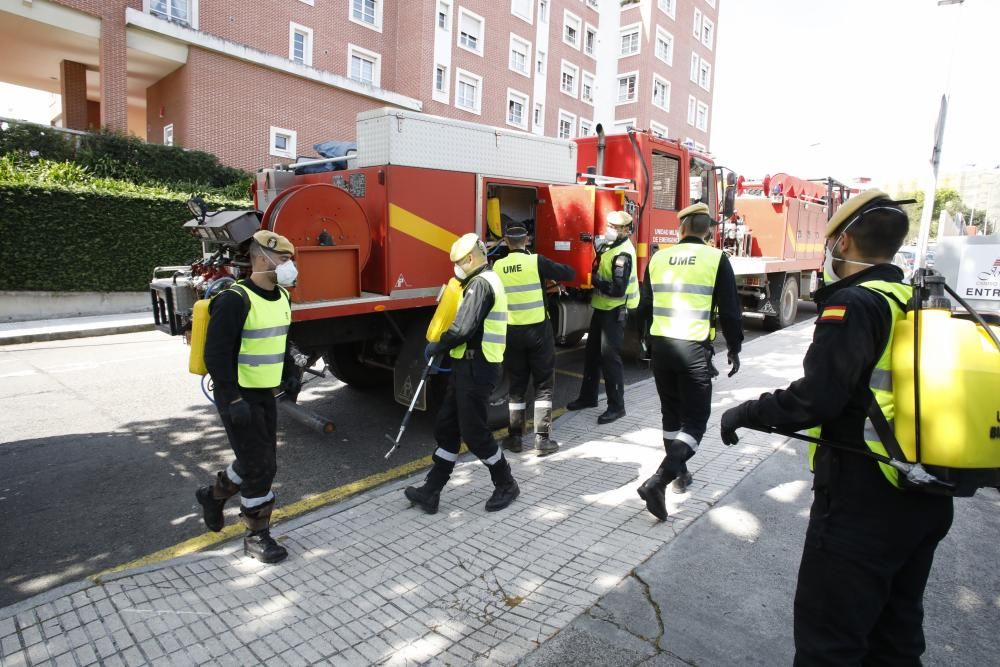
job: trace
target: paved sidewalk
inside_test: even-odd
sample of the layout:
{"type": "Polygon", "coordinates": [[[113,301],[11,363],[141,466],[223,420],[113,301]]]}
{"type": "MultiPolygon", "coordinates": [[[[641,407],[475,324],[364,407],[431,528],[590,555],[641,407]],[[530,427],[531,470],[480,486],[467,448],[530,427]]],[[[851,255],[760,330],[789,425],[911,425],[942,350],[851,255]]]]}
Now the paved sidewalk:
{"type": "Polygon", "coordinates": [[[509,456],[523,494],[508,510],[489,515],[482,507],[491,490],[488,473],[478,461],[463,459],[442,497],[440,514],[431,517],[409,507],[401,491],[417,477],[380,487],[354,499],[278,525],[273,533],[291,550],[289,560],[271,568],[242,557],[238,543],[209,552],[58,589],[0,611],[0,645],[4,664],[311,664],[515,664],[576,619],[731,490],[781,444],[780,438],[748,433],[737,447],[725,448],[718,439],[717,422],[721,408],[797,377],[812,327],[808,323],[749,343],[740,375],[716,383],[714,424],[690,466],[696,481],[687,495],[668,494],[669,521],[658,524],[646,511],[634,488],[653,471],[663,456],[658,401],[651,379],[627,388],[628,417],[604,427],[595,424],[600,408],[567,415],[556,422],[556,433],[565,446],[558,454],[542,459],[526,454],[509,456]]]}
{"type": "Polygon", "coordinates": [[[0,323],[0,346],[18,344],[128,333],[150,330],[155,326],[151,312],[77,317],[69,317],[57,319],[0,323]]]}

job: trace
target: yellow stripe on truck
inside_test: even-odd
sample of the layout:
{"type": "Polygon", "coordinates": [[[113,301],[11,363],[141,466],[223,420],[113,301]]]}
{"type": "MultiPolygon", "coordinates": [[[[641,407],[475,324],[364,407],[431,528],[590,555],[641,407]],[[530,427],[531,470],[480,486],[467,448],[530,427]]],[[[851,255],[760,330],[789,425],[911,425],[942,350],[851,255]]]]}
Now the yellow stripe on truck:
{"type": "Polygon", "coordinates": [[[450,253],[451,246],[459,237],[455,234],[394,204],[389,204],[389,227],[397,230],[446,253],[450,253]]]}

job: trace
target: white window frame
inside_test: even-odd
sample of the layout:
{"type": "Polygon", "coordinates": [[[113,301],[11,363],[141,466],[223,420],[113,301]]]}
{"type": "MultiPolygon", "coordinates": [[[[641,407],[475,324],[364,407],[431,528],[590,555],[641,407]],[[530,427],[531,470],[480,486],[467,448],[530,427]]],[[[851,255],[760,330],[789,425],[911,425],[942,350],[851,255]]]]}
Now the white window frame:
{"type": "Polygon", "coordinates": [[[710,20],[706,15],[702,21],[702,29],[701,42],[709,51],[713,50],[714,38],[714,22],[710,20]]]}
{"type": "Polygon", "coordinates": [[[170,123],[163,126],[163,145],[172,146],[174,145],[174,124],[170,123]]]}
{"type": "Polygon", "coordinates": [[[302,2],[305,4],[312,6],[314,6],[314,0],[300,0],[300,2],[302,2]]]}
{"type": "Polygon", "coordinates": [[[586,23],[581,44],[581,47],[585,55],[589,56],[591,58],[596,60],[596,54],[598,35],[598,28],[589,23],[586,23]],[[592,51],[587,51],[587,37],[590,33],[594,35],[594,42],[592,51]]]}
{"type": "Polygon", "coordinates": [[[642,36],[641,31],[642,23],[635,23],[630,25],[622,26],[619,31],[618,54],[619,59],[640,55],[641,51],[641,46],[642,36]],[[627,53],[623,53],[622,48],[622,43],[625,37],[633,34],[635,35],[635,51],[627,53]]]}
{"type": "Polygon", "coordinates": [[[656,42],[654,45],[654,54],[656,58],[668,65],[673,66],[674,45],[675,41],[672,33],[657,25],[656,30],[656,42]],[[661,57],[659,51],[659,42],[662,40],[668,43],[667,56],[666,58],[661,57]]]}
{"type": "Polygon", "coordinates": [[[485,19],[481,16],[463,7],[459,7],[458,18],[456,29],[456,43],[459,48],[482,57],[484,56],[485,28],[485,19]],[[462,20],[463,16],[467,16],[480,23],[480,34],[476,37],[477,45],[475,49],[462,44],[462,20]]]}
{"type": "Polygon", "coordinates": [[[664,111],[668,112],[670,111],[671,83],[670,81],[654,73],[653,75],[652,98],[652,102],[653,106],[664,111]],[[658,83],[663,84],[665,91],[665,104],[663,105],[658,104],[656,98],[656,87],[658,83]]]}
{"type": "Polygon", "coordinates": [[[650,132],[655,136],[665,139],[669,139],[669,131],[667,126],[652,120],[650,122],[650,132]]]}
{"type": "Polygon", "coordinates": [[[453,104],[457,109],[477,115],[481,115],[483,91],[482,82],[482,77],[466,70],[460,68],[456,68],[455,74],[454,100],[453,104]],[[459,104],[459,95],[463,78],[474,81],[476,85],[475,107],[471,109],[470,108],[459,104]]]}
{"type": "Polygon", "coordinates": [[[289,60],[298,64],[302,64],[309,67],[312,67],[313,45],[313,31],[312,29],[290,21],[289,26],[289,60]],[[303,62],[299,63],[294,59],[295,37],[297,33],[304,35],[303,52],[303,62]]]}
{"type": "Polygon", "coordinates": [[[589,7],[595,10],[599,11],[599,0],[585,0],[585,4],[589,7]]]}
{"type": "Polygon", "coordinates": [[[636,127],[637,123],[637,117],[631,117],[633,118],[619,119],[614,119],[612,127],[614,132],[617,133],[626,131],[628,126],[636,127]]]}
{"type": "Polygon", "coordinates": [[[550,5],[549,0],[539,0],[538,11],[539,23],[543,24],[547,24],[549,19],[549,13],[550,5]]]}
{"type": "Polygon", "coordinates": [[[717,7],[716,6],[716,0],[706,0],[706,3],[713,8],[717,7]]]}
{"type": "Polygon", "coordinates": [[[693,28],[692,33],[695,38],[700,42],[702,35],[702,24],[703,14],[700,9],[695,9],[694,11],[693,28]]]}
{"type": "Polygon", "coordinates": [[[704,132],[708,132],[709,118],[709,106],[702,102],[698,101],[696,108],[696,118],[695,127],[704,132]],[[699,119],[703,119],[703,122],[699,122],[699,119]]]}
{"type": "Polygon", "coordinates": [[[617,74],[616,79],[615,106],[619,106],[633,104],[637,103],[639,99],[640,80],[638,69],[630,72],[624,72],[617,74]],[[633,87],[633,95],[631,99],[622,101],[619,96],[621,81],[630,77],[635,77],[635,81],[633,87]]]}
{"type": "Polygon", "coordinates": [[[437,10],[435,14],[435,23],[436,29],[451,33],[450,32],[452,21],[452,3],[439,0],[437,6],[437,10]],[[445,25],[441,27],[440,20],[443,13],[445,25]],[[446,11],[442,12],[441,10],[443,5],[446,11]]]}
{"type": "Polygon", "coordinates": [[[580,77],[580,68],[566,59],[561,60],[560,75],[560,93],[574,98],[578,98],[580,77]],[[564,88],[563,81],[563,74],[568,71],[573,74],[573,79],[572,91],[568,91],[564,88]]]}
{"type": "Polygon", "coordinates": [[[536,51],[535,64],[535,70],[538,75],[544,76],[546,71],[546,52],[541,50],[536,51]]]}
{"type": "Polygon", "coordinates": [[[271,125],[269,135],[269,155],[276,157],[291,159],[296,159],[297,132],[293,130],[272,126],[271,125]],[[275,148],[276,140],[279,135],[286,137],[286,149],[275,148]]]}
{"type": "Polygon", "coordinates": [[[579,121],[579,131],[577,136],[583,137],[584,136],[590,136],[593,132],[593,124],[591,120],[580,118],[579,121]]]}
{"type": "Polygon", "coordinates": [[[689,78],[691,82],[697,84],[699,79],[701,60],[700,56],[696,52],[692,52],[691,57],[691,64],[689,78]]]}
{"type": "Polygon", "coordinates": [[[374,0],[374,23],[369,23],[361,19],[355,18],[354,13],[354,4],[355,0],[351,0],[348,7],[349,20],[353,23],[363,26],[376,32],[382,33],[383,19],[383,0],[374,0]]]}
{"type": "MultiPolygon", "coordinates": [[[[166,0],[166,12],[157,11],[153,11],[155,0],[143,0],[143,13],[179,23],[190,27],[197,31],[199,27],[199,0],[166,0]],[[188,18],[186,21],[175,17],[171,11],[173,7],[181,3],[187,4],[188,18]]],[[[29,2],[24,4],[32,4],[29,2]]]]}
{"type": "Polygon", "coordinates": [[[581,18],[568,10],[564,9],[563,24],[561,34],[562,42],[578,50],[581,50],[582,40],[582,35],[584,24],[581,18]],[[576,35],[575,41],[569,41],[567,38],[567,27],[571,27],[571,23],[575,21],[576,35]]]}
{"type": "Polygon", "coordinates": [[[538,102],[533,103],[532,120],[532,125],[533,129],[544,133],[545,107],[544,103],[538,102]]]}
{"type": "Polygon", "coordinates": [[[514,127],[526,131],[528,128],[528,119],[529,109],[532,109],[528,95],[520,91],[514,89],[508,88],[505,109],[505,121],[508,126],[514,127]],[[521,103],[521,123],[519,124],[510,121],[510,105],[512,101],[521,103]]]}
{"type": "Polygon", "coordinates": [[[366,84],[367,82],[354,78],[352,74],[354,56],[357,56],[362,59],[372,60],[373,64],[373,80],[370,84],[374,87],[379,88],[381,83],[381,62],[382,58],[381,54],[363,48],[349,43],[347,57],[347,78],[359,83],[366,84]]]}
{"type": "Polygon", "coordinates": [[[672,19],[676,20],[676,0],[658,0],[657,4],[659,9],[666,15],[672,19]]]}
{"type": "Polygon", "coordinates": [[[701,59],[699,69],[699,78],[698,85],[703,89],[707,91],[711,91],[712,71],[712,67],[711,63],[704,59],[701,59]]]}
{"type": "Polygon", "coordinates": [[[687,113],[687,124],[691,126],[695,126],[696,114],[696,110],[698,102],[694,96],[689,95],[687,113]]]}
{"type": "Polygon", "coordinates": [[[557,137],[567,139],[572,139],[574,131],[577,126],[577,116],[560,108],[557,122],[556,135],[557,137]],[[562,130],[562,124],[564,120],[568,123],[570,129],[569,132],[569,136],[563,138],[560,134],[562,130]]]}
{"type": "Polygon", "coordinates": [[[432,86],[435,99],[447,103],[450,90],[450,84],[449,67],[439,63],[434,66],[434,70],[432,86]],[[442,83],[442,88],[437,87],[438,70],[443,70],[442,83]],[[437,99],[439,97],[444,99],[437,99]]]}
{"type": "Polygon", "coordinates": [[[533,0],[524,0],[523,2],[527,7],[527,15],[522,14],[515,10],[518,0],[511,0],[511,14],[529,24],[533,24],[532,10],[533,8],[533,0]]]}
{"type": "Polygon", "coordinates": [[[589,72],[583,71],[581,75],[580,96],[581,101],[591,105],[595,105],[595,93],[596,79],[595,75],[589,72]],[[588,78],[591,95],[588,100],[585,96],[584,90],[588,83],[588,78]]]}
{"type": "Polygon", "coordinates": [[[530,79],[533,67],[532,50],[532,43],[529,41],[511,32],[510,37],[508,60],[508,69],[530,79]],[[525,57],[524,60],[525,70],[516,69],[512,63],[515,45],[523,47],[525,57]]]}

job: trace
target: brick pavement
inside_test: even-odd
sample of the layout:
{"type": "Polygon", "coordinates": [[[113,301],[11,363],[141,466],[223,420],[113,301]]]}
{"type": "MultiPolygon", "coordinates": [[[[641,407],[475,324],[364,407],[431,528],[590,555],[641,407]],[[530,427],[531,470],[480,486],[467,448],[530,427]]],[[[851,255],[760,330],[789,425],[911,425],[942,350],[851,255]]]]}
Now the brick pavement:
{"type": "Polygon", "coordinates": [[[488,515],[482,508],[491,491],[488,473],[477,460],[463,459],[442,495],[440,514],[431,517],[409,507],[401,491],[417,477],[383,486],[351,500],[275,526],[274,534],[291,550],[288,560],[270,568],[243,557],[240,543],[111,576],[96,584],[64,587],[0,611],[0,647],[3,665],[115,665],[272,664],[305,665],[514,664],[585,611],[717,501],[780,445],[781,439],[748,432],[737,447],[725,448],[718,439],[717,423],[722,407],[788,382],[798,375],[812,325],[807,323],[755,341],[746,347],[742,373],[716,382],[710,431],[689,466],[696,479],[688,494],[668,494],[669,521],[658,523],[647,513],[634,488],[654,470],[662,457],[658,399],[651,378],[630,386],[626,392],[629,416],[610,425],[596,425],[597,408],[567,415],[556,421],[554,432],[564,445],[560,453],[541,459],[529,453],[509,455],[522,495],[509,509],[488,515]]]}

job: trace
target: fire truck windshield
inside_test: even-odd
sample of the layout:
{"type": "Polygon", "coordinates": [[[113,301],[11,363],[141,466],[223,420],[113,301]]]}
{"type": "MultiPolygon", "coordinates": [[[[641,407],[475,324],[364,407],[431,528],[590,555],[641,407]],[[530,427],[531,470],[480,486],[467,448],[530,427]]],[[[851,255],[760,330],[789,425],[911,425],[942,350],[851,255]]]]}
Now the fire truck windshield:
{"type": "Polygon", "coordinates": [[[717,210],[716,196],[712,182],[713,169],[711,164],[699,158],[692,156],[690,160],[690,205],[701,202],[706,204],[712,212],[717,210]]]}

